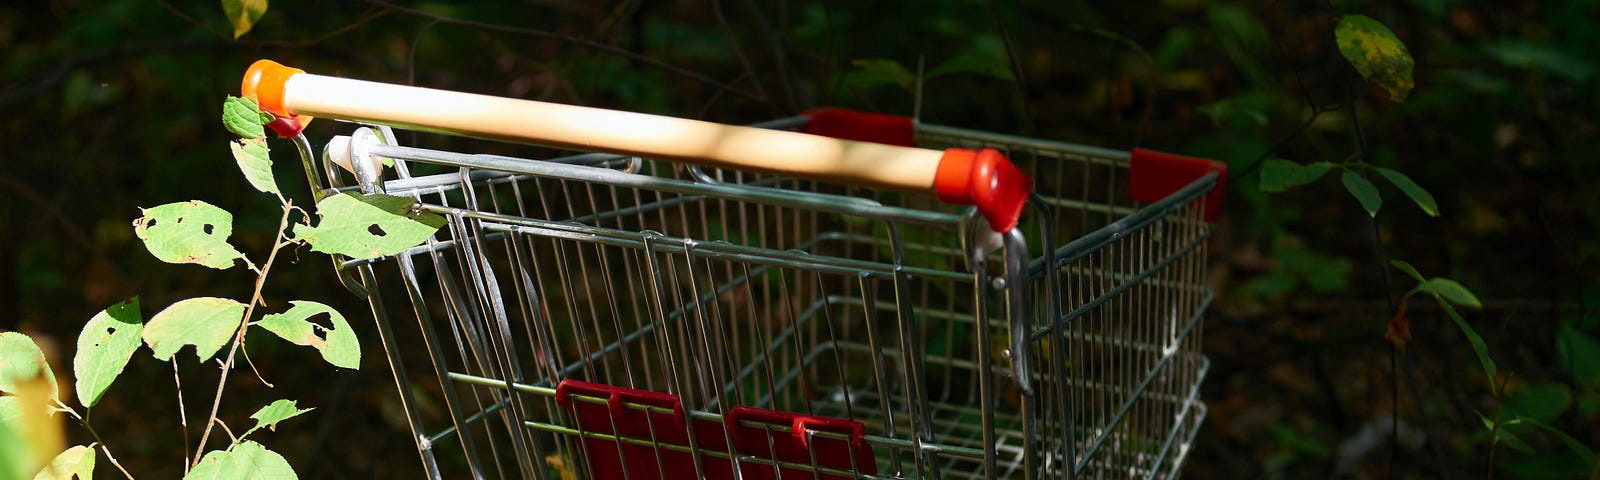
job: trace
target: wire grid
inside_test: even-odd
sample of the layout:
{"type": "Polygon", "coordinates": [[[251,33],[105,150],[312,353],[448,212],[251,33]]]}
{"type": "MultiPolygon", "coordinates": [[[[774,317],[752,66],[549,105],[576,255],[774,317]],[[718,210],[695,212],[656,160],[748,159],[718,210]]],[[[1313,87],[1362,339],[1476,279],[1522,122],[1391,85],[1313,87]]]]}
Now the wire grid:
{"type": "MultiPolygon", "coordinates": [[[[451,425],[424,438],[425,462],[442,445],[444,468],[461,467],[479,477],[558,478],[564,472],[584,475],[588,432],[554,401],[556,382],[574,379],[680,395],[695,421],[717,421],[734,404],[858,420],[866,424],[878,467],[875,478],[1010,478],[1028,473],[1023,452],[1030,441],[1042,456],[1033,467],[1033,477],[1157,478],[1175,474],[1205,409],[1195,398],[1204,367],[1198,344],[1198,318],[1209,298],[1202,287],[1207,227],[1184,202],[1105,244],[1050,247],[1135,213],[1138,206],[1121,199],[1119,185],[1126,182],[1125,154],[926,126],[918,139],[930,145],[998,146],[1038,181],[1038,191],[1075,193],[1046,197],[1048,219],[1024,224],[1034,258],[1028,289],[1037,300],[1031,324],[1037,404],[1024,405],[1006,367],[1006,313],[990,281],[1002,272],[994,253],[972,265],[963,256],[962,215],[923,197],[716,170],[702,175],[722,183],[714,195],[653,183],[640,187],[482,166],[487,157],[390,147],[385,154],[416,162],[459,166],[470,159],[481,167],[388,182],[388,193],[415,196],[451,222],[431,243],[386,262],[349,264],[367,269],[368,288],[396,273],[404,282],[409,312],[430,356],[415,382],[426,398],[440,398],[444,413],[407,401],[415,422],[451,425]],[[743,185],[771,188],[812,203],[774,201],[743,185]],[[997,458],[995,470],[984,472],[984,453],[997,458]],[[876,204],[828,194],[876,198],[876,204]],[[982,384],[995,388],[986,407],[982,384]],[[1020,411],[1036,412],[1031,426],[1020,411]]],[[[685,175],[675,167],[619,157],[587,157],[592,166],[667,178],[685,175]]],[[[621,440],[726,459],[725,451],[664,443],[655,438],[621,440]]],[[[372,297],[381,327],[390,324],[376,294],[372,297]]],[[[778,459],[743,456],[739,463],[772,464],[778,459]]],[[[794,468],[846,476],[814,463],[794,468]]],[[[397,381],[408,391],[412,379],[397,367],[397,381]]]]}

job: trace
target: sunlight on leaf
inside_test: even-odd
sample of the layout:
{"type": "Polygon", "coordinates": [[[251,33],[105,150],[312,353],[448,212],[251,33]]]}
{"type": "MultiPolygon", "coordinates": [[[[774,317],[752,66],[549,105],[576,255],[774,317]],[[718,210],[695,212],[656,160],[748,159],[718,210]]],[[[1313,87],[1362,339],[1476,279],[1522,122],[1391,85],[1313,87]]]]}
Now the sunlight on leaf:
{"type": "Polygon", "coordinates": [[[278,423],[313,410],[312,408],[301,409],[297,407],[297,401],[280,399],[257,411],[250,416],[257,421],[257,425],[248,430],[240,436],[241,440],[253,432],[265,427],[273,431],[278,423]]]}
{"type": "Polygon", "coordinates": [[[142,336],[158,360],[169,360],[183,346],[194,345],[198,361],[204,362],[214,356],[232,337],[240,323],[247,306],[231,299],[210,297],[183,299],[157,314],[148,322],[142,336]]]}
{"type": "Polygon", "coordinates": [[[313,347],[319,350],[326,361],[338,367],[358,369],[360,361],[360,350],[359,339],[345,318],[338,312],[324,304],[307,301],[291,301],[291,308],[283,313],[267,315],[255,324],[294,344],[313,347]],[[308,319],[325,314],[332,326],[313,323],[308,319]]]}
{"type": "Polygon", "coordinates": [[[1344,15],[1335,30],[1336,42],[1342,55],[1353,65],[1361,76],[1387,91],[1392,99],[1397,102],[1404,101],[1414,86],[1413,75],[1414,61],[1404,44],[1382,23],[1363,15],[1344,15]]]}
{"type": "Polygon", "coordinates": [[[50,390],[49,398],[57,398],[57,381],[49,364],[41,348],[28,336],[18,332],[0,332],[0,392],[16,394],[22,392],[29,381],[39,378],[46,380],[50,390]]]}
{"type": "Polygon", "coordinates": [[[78,445],[70,448],[58,455],[35,476],[33,480],[92,480],[97,455],[93,445],[87,446],[78,445]]]}
{"type": "Polygon", "coordinates": [[[243,254],[226,242],[232,231],[232,214],[220,208],[201,201],[194,200],[167,204],[143,210],[143,216],[133,222],[135,233],[153,256],[165,262],[177,264],[194,263],[216,269],[227,269],[233,266],[236,259],[243,259],[243,254]]]}
{"type": "Polygon", "coordinates": [[[251,30],[264,14],[268,7],[268,0],[222,0],[222,6],[226,17],[234,30],[234,39],[239,38],[251,30]]]}
{"type": "Polygon", "coordinates": [[[224,103],[222,121],[224,125],[230,132],[247,139],[265,138],[264,126],[273,120],[271,114],[262,111],[255,99],[242,97],[228,96],[224,103]]]}
{"type": "Polygon", "coordinates": [[[321,218],[316,226],[297,224],[293,229],[294,237],[311,245],[313,251],[349,256],[353,258],[374,258],[396,254],[423,243],[447,221],[441,216],[427,213],[415,214],[411,211],[417,203],[415,199],[377,194],[368,195],[351,192],[324,198],[317,206],[317,213],[321,218]]]}
{"type": "Polygon", "coordinates": [[[272,165],[267,144],[264,138],[239,139],[230,143],[230,149],[240,170],[251,185],[260,192],[282,195],[275,182],[272,171],[272,165]]]}
{"type": "Polygon", "coordinates": [[[109,387],[123,371],[132,355],[140,345],[144,327],[137,297],[109,307],[91,318],[81,331],[77,341],[77,348],[73,364],[78,400],[86,407],[94,407],[109,387]]]}
{"type": "Polygon", "coordinates": [[[253,441],[242,441],[230,450],[219,450],[206,453],[199,462],[183,479],[188,480],[288,480],[297,479],[297,475],[287,461],[280,455],[253,441]]]}

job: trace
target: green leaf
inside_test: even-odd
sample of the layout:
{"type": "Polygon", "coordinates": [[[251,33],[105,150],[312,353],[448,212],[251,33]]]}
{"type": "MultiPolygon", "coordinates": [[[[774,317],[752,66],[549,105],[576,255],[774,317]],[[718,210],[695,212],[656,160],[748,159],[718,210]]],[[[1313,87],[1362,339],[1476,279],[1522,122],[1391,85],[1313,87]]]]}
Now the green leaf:
{"type": "Polygon", "coordinates": [[[226,344],[238,327],[246,309],[246,305],[230,299],[212,297],[201,297],[181,300],[155,315],[146,325],[142,337],[152,350],[157,359],[168,360],[185,345],[194,345],[198,361],[204,362],[213,357],[222,346],[226,344]]]}
{"type": "Polygon", "coordinates": [[[1556,337],[1556,348],[1562,364],[1577,383],[1588,386],[1600,385],[1600,341],[1567,324],[1563,324],[1556,337]]]}
{"type": "Polygon", "coordinates": [[[893,60],[881,59],[856,59],[851,62],[855,69],[847,73],[841,81],[842,86],[848,89],[867,91],[885,85],[895,85],[907,90],[911,89],[916,76],[899,63],[893,60]]]}
{"type": "Polygon", "coordinates": [[[75,478],[81,480],[92,480],[96,457],[96,452],[92,446],[80,446],[72,447],[59,454],[42,470],[35,476],[33,480],[71,480],[75,478]]]}
{"type": "Polygon", "coordinates": [[[122,372],[133,354],[140,345],[144,327],[137,297],[109,307],[91,318],[81,331],[77,341],[77,349],[73,364],[76,391],[80,402],[86,407],[93,407],[122,372]]]}
{"type": "Polygon", "coordinates": [[[1511,422],[1500,422],[1499,428],[1496,428],[1495,422],[1485,416],[1479,413],[1479,417],[1486,430],[1493,433],[1496,441],[1518,451],[1530,454],[1534,453],[1534,449],[1515,435],[1511,429],[1507,428],[1511,422]]]}
{"type": "Polygon", "coordinates": [[[209,451],[191,471],[184,476],[184,480],[292,480],[298,478],[289,463],[280,455],[252,441],[243,441],[229,450],[209,451]]]}
{"type": "Polygon", "coordinates": [[[1420,208],[1429,215],[1435,217],[1439,216],[1438,206],[1433,196],[1403,173],[1382,167],[1372,167],[1376,171],[1402,191],[1420,208]]]}
{"type": "Polygon", "coordinates": [[[417,214],[412,211],[416,203],[415,199],[378,194],[370,195],[349,192],[344,194],[329,196],[317,204],[317,212],[321,218],[316,227],[298,224],[293,227],[293,234],[296,239],[309,243],[314,251],[348,256],[354,258],[375,258],[399,253],[407,249],[421,244],[447,222],[442,216],[427,213],[417,214]]]}
{"type": "Polygon", "coordinates": [[[278,423],[310,411],[310,408],[304,409],[297,408],[297,401],[279,399],[254,413],[251,417],[257,421],[257,425],[253,427],[240,436],[240,440],[246,437],[251,433],[265,426],[274,432],[278,423]]]}
{"type": "Polygon", "coordinates": [[[265,138],[265,125],[273,120],[272,114],[261,111],[256,100],[252,98],[228,96],[223,105],[222,122],[229,131],[241,137],[248,139],[265,138]]]}
{"type": "Polygon", "coordinates": [[[1353,171],[1346,171],[1342,176],[1342,181],[1347,190],[1358,200],[1370,216],[1375,217],[1382,204],[1382,199],[1374,184],[1353,171]]]}
{"type": "Polygon", "coordinates": [[[1547,424],[1544,422],[1529,418],[1519,418],[1519,420],[1537,427],[1555,436],[1563,442],[1570,450],[1576,454],[1587,464],[1594,468],[1597,457],[1594,452],[1580,441],[1565,432],[1547,424]]]}
{"type": "Polygon", "coordinates": [[[942,63],[927,73],[925,78],[930,80],[947,74],[968,73],[983,75],[1006,81],[1014,81],[1013,72],[1005,59],[992,56],[971,54],[964,54],[952,58],[942,63]]]}
{"type": "Polygon", "coordinates": [[[1475,309],[1481,309],[1482,305],[1480,300],[1469,290],[1456,281],[1446,278],[1436,277],[1429,280],[1419,287],[1423,290],[1435,294],[1453,303],[1475,309]]]}
{"type": "Polygon", "coordinates": [[[1413,278],[1420,284],[1426,283],[1425,278],[1410,264],[1402,260],[1391,260],[1390,264],[1406,273],[1413,278]]]}
{"type": "Polygon", "coordinates": [[[1382,23],[1363,15],[1344,15],[1335,30],[1336,42],[1342,55],[1355,67],[1362,77],[1386,90],[1395,102],[1404,101],[1414,86],[1413,77],[1414,61],[1404,44],[1382,23]]]}
{"type": "Polygon", "coordinates": [[[1260,172],[1260,190],[1268,192],[1282,192],[1290,188],[1311,183],[1325,175],[1334,165],[1328,162],[1318,162],[1302,165],[1291,161],[1280,159],[1267,159],[1262,165],[1260,172]]]}
{"type": "Polygon", "coordinates": [[[1491,43],[1482,47],[1490,56],[1504,65],[1517,68],[1547,71],[1575,83],[1581,83],[1594,73],[1596,67],[1587,61],[1580,55],[1554,46],[1540,45],[1520,40],[1511,40],[1491,43]]]}
{"type": "Polygon", "coordinates": [[[234,35],[236,39],[249,32],[264,14],[268,7],[268,0],[222,0],[222,6],[226,17],[234,29],[234,35]]]}
{"type": "Polygon", "coordinates": [[[171,203],[143,210],[143,216],[133,222],[135,233],[154,257],[169,263],[194,263],[217,269],[226,269],[233,266],[235,259],[243,259],[243,255],[226,242],[232,231],[232,215],[227,211],[204,202],[194,201],[171,203]]]}
{"type": "Polygon", "coordinates": [[[51,399],[58,398],[57,383],[54,374],[41,349],[30,337],[18,332],[0,332],[0,392],[17,394],[23,392],[25,383],[39,377],[43,377],[49,385],[51,399]]]}
{"type": "Polygon", "coordinates": [[[19,415],[19,400],[13,396],[0,396],[0,478],[25,478],[31,469],[29,460],[32,456],[33,444],[20,434],[14,418],[19,415]]]}
{"type": "Polygon", "coordinates": [[[267,315],[255,324],[294,344],[313,347],[319,350],[326,361],[338,367],[359,369],[360,353],[359,339],[344,317],[331,307],[320,303],[308,301],[291,301],[291,308],[284,313],[267,315]],[[327,314],[331,326],[313,323],[309,319],[323,314],[327,314]]]}
{"type": "Polygon", "coordinates": [[[1542,422],[1551,421],[1570,408],[1573,402],[1572,392],[1566,384],[1547,380],[1533,382],[1517,389],[1508,395],[1502,408],[1503,416],[1507,418],[1523,417],[1542,422]]]}
{"type": "Polygon", "coordinates": [[[262,138],[250,138],[235,141],[230,143],[230,148],[240,170],[251,185],[259,191],[278,195],[282,195],[273,177],[272,165],[266,140],[262,138]]]}
{"type": "Polygon", "coordinates": [[[1467,338],[1491,384],[1497,372],[1495,361],[1490,357],[1485,343],[1482,338],[1456,311],[1450,304],[1441,297],[1435,296],[1436,300],[1467,338]]]}

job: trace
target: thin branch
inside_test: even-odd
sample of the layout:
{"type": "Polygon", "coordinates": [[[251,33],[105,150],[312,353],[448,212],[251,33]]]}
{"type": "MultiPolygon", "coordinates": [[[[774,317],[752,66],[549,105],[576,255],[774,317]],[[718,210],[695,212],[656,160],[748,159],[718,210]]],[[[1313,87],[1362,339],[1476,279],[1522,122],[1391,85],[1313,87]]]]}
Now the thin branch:
{"type": "Polygon", "coordinates": [[[727,19],[723,9],[721,0],[712,0],[712,6],[714,15],[736,57],[748,76],[750,77],[752,86],[756,89],[756,94],[762,97],[764,101],[770,108],[774,106],[771,98],[765,90],[755,72],[753,65],[744,51],[738,38],[727,19]]]}
{"type": "Polygon", "coordinates": [[[433,20],[442,23],[557,40],[609,53],[661,69],[668,72],[701,82],[753,101],[764,102],[763,97],[738,89],[709,77],[665,62],[648,56],[635,53],[610,45],[538,29],[502,25],[448,17],[398,5],[382,0],[360,0],[367,3],[391,9],[405,14],[433,20]]]}
{"type": "Polygon", "coordinates": [[[231,444],[236,445],[239,441],[239,437],[233,433],[229,427],[219,418],[212,418],[211,421],[217,425],[221,426],[225,433],[229,436],[231,440],[231,444]]]}
{"type": "Polygon", "coordinates": [[[217,390],[211,408],[207,423],[190,464],[191,468],[197,465],[203,456],[203,452],[213,427],[216,423],[217,415],[225,388],[227,379],[232,368],[236,355],[244,340],[254,309],[257,305],[266,278],[280,250],[286,245],[285,236],[289,226],[289,215],[297,209],[290,204],[285,203],[278,231],[278,236],[269,255],[256,279],[252,300],[248,305],[221,369],[217,390]]]}
{"type": "Polygon", "coordinates": [[[189,433],[187,429],[186,407],[183,397],[183,390],[181,384],[181,379],[179,372],[178,362],[174,359],[169,362],[173,366],[180,418],[180,422],[184,446],[183,450],[184,460],[185,474],[187,474],[189,469],[190,462],[187,452],[189,448],[189,433]]]}
{"type": "Polygon", "coordinates": [[[119,462],[110,451],[105,442],[93,427],[88,424],[86,420],[73,409],[56,399],[55,408],[62,412],[66,412],[88,431],[113,465],[117,467],[129,480],[134,480],[134,478],[119,462]]]}

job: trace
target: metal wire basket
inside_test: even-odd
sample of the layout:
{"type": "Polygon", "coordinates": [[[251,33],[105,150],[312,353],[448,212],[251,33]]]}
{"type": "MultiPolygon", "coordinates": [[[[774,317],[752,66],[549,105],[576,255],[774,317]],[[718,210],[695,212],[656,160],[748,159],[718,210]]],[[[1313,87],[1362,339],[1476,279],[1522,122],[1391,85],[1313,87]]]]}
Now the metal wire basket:
{"type": "MultiPolygon", "coordinates": [[[[332,141],[317,162],[303,136],[297,138],[318,192],[353,190],[417,198],[418,210],[444,215],[449,223],[425,244],[393,257],[337,262],[347,286],[369,301],[423,464],[431,477],[644,479],[1175,478],[1207,410],[1197,395],[1208,364],[1200,352],[1200,321],[1213,296],[1204,285],[1208,243],[1225,169],[1215,162],[1140,150],[1125,152],[912,122],[905,118],[829,110],[763,124],[763,128],[931,148],[994,149],[1034,181],[1025,211],[1004,229],[988,210],[940,202],[948,195],[864,187],[838,178],[804,179],[729,166],[693,167],[601,152],[529,159],[401,147],[386,125],[418,127],[416,121],[321,109],[277,113],[291,124],[296,112],[350,119],[373,125],[332,141]]],[[[482,135],[472,129],[422,125],[429,130],[482,135]]]]}

